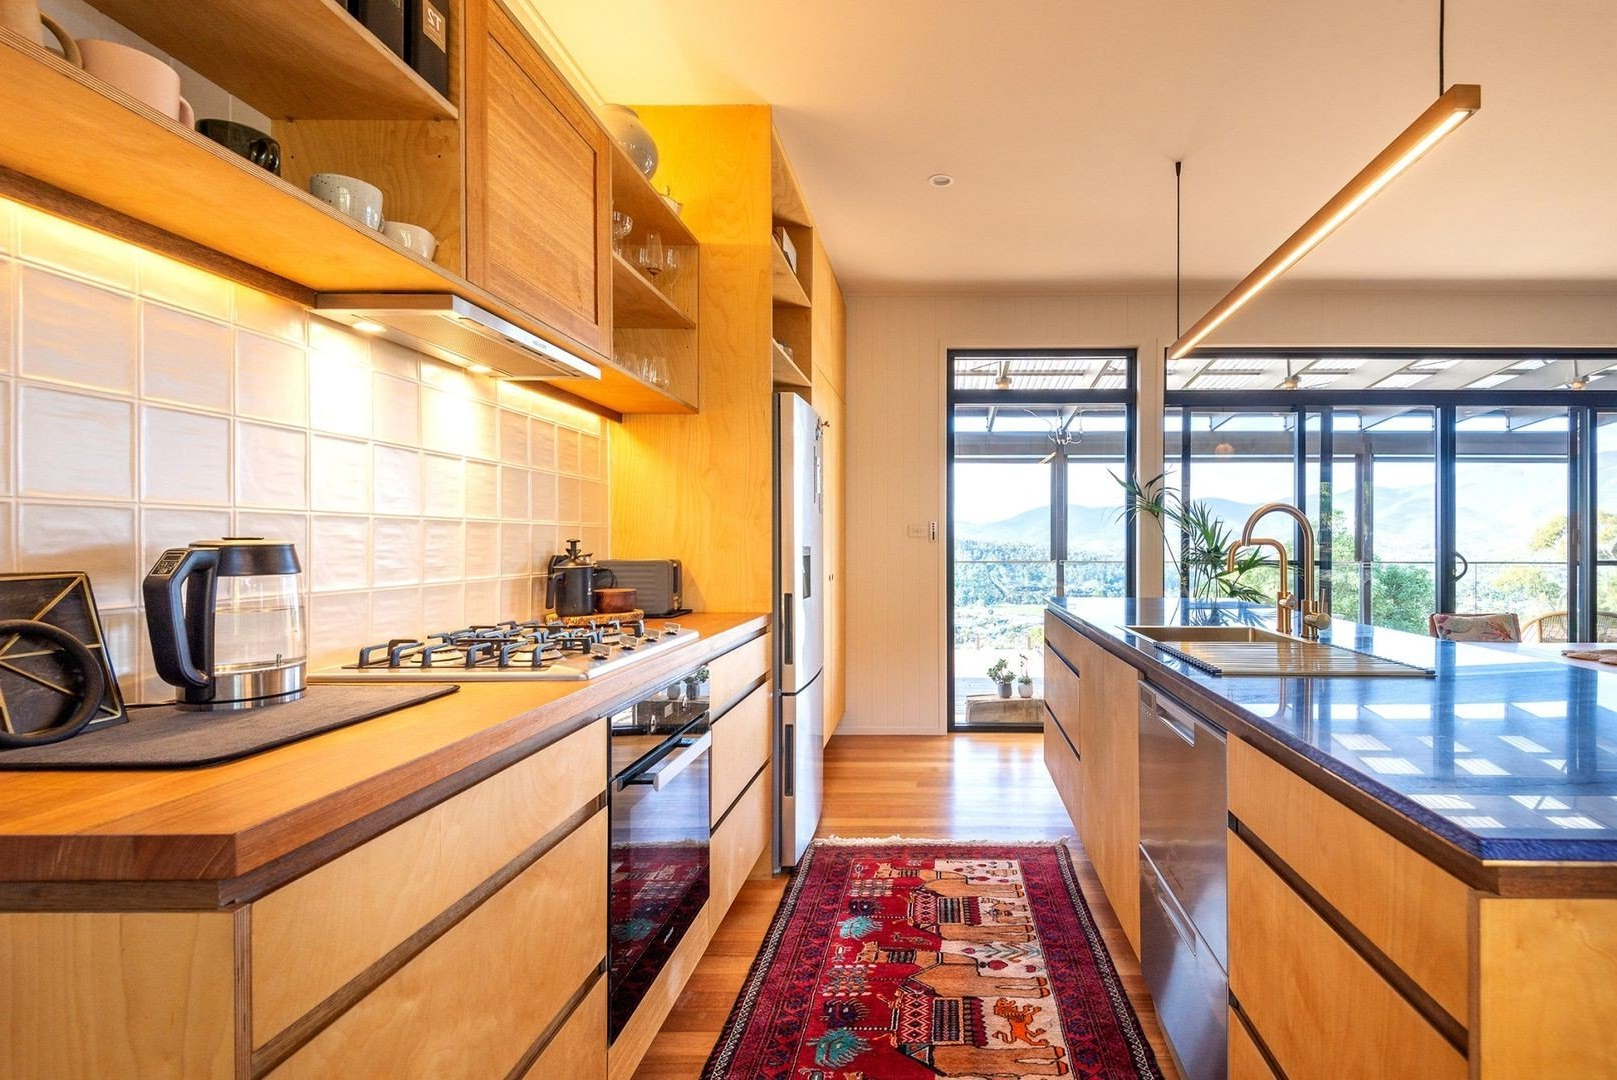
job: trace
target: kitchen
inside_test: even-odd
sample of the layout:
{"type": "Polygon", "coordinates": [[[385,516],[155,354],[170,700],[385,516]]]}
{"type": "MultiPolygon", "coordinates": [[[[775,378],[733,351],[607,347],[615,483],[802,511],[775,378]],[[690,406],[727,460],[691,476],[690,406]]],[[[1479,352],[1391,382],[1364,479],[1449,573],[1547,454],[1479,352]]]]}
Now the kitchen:
{"type": "MultiPolygon", "coordinates": [[[[882,11],[854,53],[814,14],[629,2],[614,18],[574,0],[298,3],[291,19],[236,0],[178,7],[137,0],[5,0],[1,35],[0,254],[7,460],[0,529],[18,643],[66,668],[66,696],[0,675],[18,748],[0,751],[8,1076],[752,1076],[769,1053],[826,1077],[927,1075],[1601,1075],[1614,1056],[1601,990],[1549,1015],[1502,992],[1571,968],[1592,988],[1610,980],[1602,672],[1546,643],[1501,655],[1342,614],[1319,463],[1359,444],[1398,458],[1427,399],[1370,397],[1431,384],[1434,568],[1469,540],[1453,470],[1559,445],[1564,617],[1574,643],[1599,636],[1598,445],[1614,336],[1604,204],[1590,183],[1612,148],[1553,105],[1612,20],[1600,4],[1572,4],[1517,40],[1470,6],[1425,12],[1190,15],[1166,25],[1095,11],[882,11]],[[1025,652],[1041,731],[953,731],[949,406],[1039,410],[1042,353],[1118,348],[1127,377],[1090,367],[1078,382],[1127,399],[1130,474],[1247,453],[1241,408],[1288,410],[1282,501],[1306,507],[1322,535],[1260,523],[1310,580],[1294,591],[1337,615],[1316,644],[1418,669],[1385,679],[1209,673],[1170,628],[1235,618],[1256,634],[1281,624],[1273,602],[1192,597],[1149,512],[1127,526],[1128,592],[1035,599],[1025,652]],[[1453,135],[1203,345],[1188,327],[1434,99],[1476,81],[1491,94],[1453,135]],[[1502,709],[1512,738],[1569,751],[1560,791],[1541,773],[1496,781],[1500,833],[1441,806],[1481,789],[1401,781],[1364,738],[1410,763],[1466,761],[1502,709]],[[1187,839],[1156,798],[1162,716],[1224,747],[1208,826],[1187,839]],[[1187,108],[1199,88],[1229,107],[1320,58],[1319,124],[1187,108]],[[1083,108],[1151,62],[1154,31],[1185,61],[1172,99],[1122,101],[1102,132],[1083,108]],[[1362,1030],[1313,1005],[1322,987],[1261,977],[1302,941],[1308,976],[1362,989],[1362,1030]],[[960,959],[980,947],[1019,957],[1070,930],[1086,965],[1052,953],[994,981],[960,959]],[[982,166],[1006,113],[1026,141],[1025,175],[982,166]],[[798,952],[815,896],[837,909],[839,944],[798,952]],[[1510,795],[1561,798],[1596,826],[1544,825],[1510,795]],[[1286,62],[1235,87],[1219,66],[1259,45],[1286,62]],[[1373,712],[1420,707],[1473,725],[1413,733],[1373,712]],[[1017,352],[989,375],[953,375],[957,350],[1017,352]],[[1252,373],[1224,398],[1193,385],[1216,365],[1252,373]],[[1071,171],[1071,147],[1114,147],[1114,168],[1071,171]],[[1061,197],[1084,207],[1085,251],[1055,221],[1061,197]],[[1063,42],[1095,19],[1074,90],[1063,42]],[[899,68],[928,101],[883,76],[882,48],[903,39],[899,68]],[[803,978],[822,979],[811,1019],[792,1012],[803,978]],[[1406,880],[1430,886],[1429,920],[1410,912],[1406,880]],[[1164,924],[1197,963],[1158,959],[1164,924]],[[935,59],[980,56],[944,84],[935,59]],[[1326,28],[1327,53],[1286,52],[1326,28]],[[1179,889],[1211,864],[1214,892],[1179,889]],[[1397,58],[1373,45],[1396,24],[1397,58]],[[1105,1049],[1080,1062],[1080,1030],[1105,1049]]],[[[1426,611],[1480,611],[1437,574],[1426,611]]],[[[1027,463],[1104,441],[1036,436],[1027,463]]]]}

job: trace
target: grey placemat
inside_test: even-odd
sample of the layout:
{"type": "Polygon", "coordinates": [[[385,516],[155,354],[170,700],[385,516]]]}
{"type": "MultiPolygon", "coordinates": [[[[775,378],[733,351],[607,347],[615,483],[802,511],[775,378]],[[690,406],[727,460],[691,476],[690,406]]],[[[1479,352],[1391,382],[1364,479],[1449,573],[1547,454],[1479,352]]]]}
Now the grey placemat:
{"type": "Polygon", "coordinates": [[[128,723],[86,732],[54,744],[0,751],[0,770],[17,769],[105,770],[120,769],[168,769],[215,765],[442,697],[459,689],[458,685],[318,685],[310,686],[302,698],[283,704],[239,711],[197,712],[166,706],[130,709],[128,723]]]}

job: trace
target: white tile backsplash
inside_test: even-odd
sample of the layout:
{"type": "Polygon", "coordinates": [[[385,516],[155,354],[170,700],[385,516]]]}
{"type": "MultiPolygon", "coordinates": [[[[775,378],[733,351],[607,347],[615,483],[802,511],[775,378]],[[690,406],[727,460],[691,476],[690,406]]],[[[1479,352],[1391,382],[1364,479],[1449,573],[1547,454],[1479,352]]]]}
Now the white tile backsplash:
{"type": "Polygon", "coordinates": [[[141,498],[150,502],[223,506],[230,502],[230,420],[225,417],[149,405],[141,407],[140,433],[141,498]]]}
{"type": "Polygon", "coordinates": [[[608,424],[591,414],[314,318],[298,306],[0,199],[0,571],[86,570],[115,639],[118,668],[131,701],[172,696],[153,673],[140,605],[140,579],[163,549],[218,535],[279,536],[297,545],[306,576],[311,665],[343,663],[362,645],[396,635],[537,614],[533,573],[568,535],[601,540],[608,424]]]}
{"type": "Polygon", "coordinates": [[[305,350],[290,343],[253,333],[237,330],[235,382],[237,414],[290,425],[305,426],[308,419],[308,386],[305,350]]]}
{"type": "Polygon", "coordinates": [[[125,394],[133,393],[139,340],[136,298],[25,264],[20,268],[16,302],[20,311],[18,372],[25,376],[125,394]]]}
{"type": "Polygon", "coordinates": [[[141,304],[141,380],[143,396],[202,409],[227,412],[231,409],[234,335],[229,324],[205,319],[159,304],[141,304]]]}
{"type": "Polygon", "coordinates": [[[24,385],[19,388],[18,406],[21,419],[18,432],[19,486],[22,494],[88,499],[128,501],[134,499],[132,403],[126,400],[93,396],[48,386],[24,385]]]}

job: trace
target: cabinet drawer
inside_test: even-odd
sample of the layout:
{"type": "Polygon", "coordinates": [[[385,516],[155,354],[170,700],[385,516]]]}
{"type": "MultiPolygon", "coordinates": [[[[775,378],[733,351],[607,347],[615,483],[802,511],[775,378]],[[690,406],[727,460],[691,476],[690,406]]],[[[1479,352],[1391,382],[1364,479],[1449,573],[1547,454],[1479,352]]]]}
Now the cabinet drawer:
{"type": "Polygon", "coordinates": [[[1231,813],[1463,1026],[1470,1024],[1469,950],[1469,887],[1267,756],[1236,739],[1229,740],[1229,796],[1231,813]]]}
{"type": "Polygon", "coordinates": [[[1258,1047],[1234,1010],[1228,1010],[1227,1020],[1228,1040],[1228,1080],[1279,1080],[1269,1066],[1258,1047]]]}
{"type": "Polygon", "coordinates": [[[605,720],[591,724],[257,901],[252,908],[253,1029],[255,1046],[261,1046],[592,801],[604,788],[607,768],[605,720]]]}
{"type": "Polygon", "coordinates": [[[1044,726],[1044,755],[1047,768],[1075,830],[1081,830],[1081,765],[1078,757],[1058,726],[1048,723],[1044,726]]]}
{"type": "Polygon", "coordinates": [[[767,677],[772,663],[771,649],[772,635],[766,633],[709,662],[710,677],[710,704],[714,716],[718,716],[741,700],[760,677],[767,677]]]}
{"type": "Polygon", "coordinates": [[[750,781],[770,758],[772,751],[772,697],[768,686],[760,686],[713,724],[712,732],[711,819],[715,825],[725,814],[750,781]]]}
{"type": "Polygon", "coordinates": [[[1465,1078],[1468,1062],[1426,1020],[1236,835],[1229,839],[1230,985],[1233,994],[1289,1080],[1309,1080],[1344,1077],[1375,1077],[1379,1080],[1465,1078]]]}
{"type": "Polygon", "coordinates": [[[735,803],[732,810],[712,836],[711,857],[711,889],[710,916],[715,926],[722,918],[754,866],[771,843],[772,804],[772,768],[766,767],[735,803]]]}
{"type": "Polygon", "coordinates": [[[604,810],[593,817],[345,1013],[271,1074],[279,1080],[303,1077],[476,1078],[506,1076],[605,959],[608,824],[604,810]]]}
{"type": "Polygon", "coordinates": [[[607,1073],[607,980],[603,975],[523,1076],[523,1080],[605,1080],[607,1073]]]}
{"type": "Polygon", "coordinates": [[[1051,716],[1060,725],[1075,748],[1081,750],[1078,744],[1080,729],[1080,678],[1071,665],[1077,665],[1076,653],[1060,651],[1047,643],[1044,654],[1044,700],[1051,716]]]}

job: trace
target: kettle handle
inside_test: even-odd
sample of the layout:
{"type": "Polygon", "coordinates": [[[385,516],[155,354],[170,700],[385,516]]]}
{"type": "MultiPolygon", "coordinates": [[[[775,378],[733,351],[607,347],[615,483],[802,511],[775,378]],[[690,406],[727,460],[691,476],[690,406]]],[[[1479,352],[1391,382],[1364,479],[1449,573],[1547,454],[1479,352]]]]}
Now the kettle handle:
{"type": "Polygon", "coordinates": [[[558,587],[562,577],[559,571],[553,569],[545,578],[545,599],[544,603],[546,612],[551,612],[556,610],[558,587]]]}
{"type": "Polygon", "coordinates": [[[157,561],[143,582],[143,596],[156,671],[163,680],[177,687],[206,688],[211,680],[211,625],[215,598],[218,551],[212,548],[179,548],[166,551],[157,561]],[[181,594],[189,580],[189,606],[181,594]]]}

